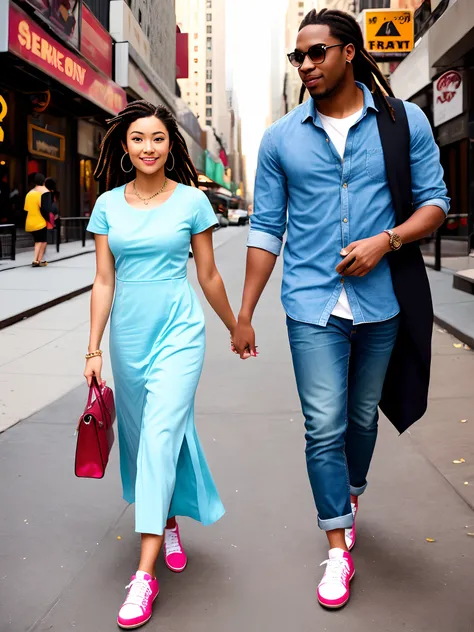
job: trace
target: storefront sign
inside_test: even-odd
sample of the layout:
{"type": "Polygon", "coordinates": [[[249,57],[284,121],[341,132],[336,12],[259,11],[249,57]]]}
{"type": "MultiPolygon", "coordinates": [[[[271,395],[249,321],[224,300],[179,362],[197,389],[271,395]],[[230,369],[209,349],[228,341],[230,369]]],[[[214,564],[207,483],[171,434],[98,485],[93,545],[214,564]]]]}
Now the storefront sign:
{"type": "Polygon", "coordinates": [[[6,116],[8,112],[8,107],[6,101],[2,95],[0,95],[0,142],[1,144],[4,140],[5,135],[2,126],[3,121],[6,116]]]}
{"type": "Polygon", "coordinates": [[[83,60],[71,52],[52,38],[18,8],[14,4],[10,4],[9,23],[9,50],[15,54],[59,81],[96,104],[108,112],[115,114],[125,107],[127,102],[125,93],[118,85],[100,73],[95,71],[83,60]]]}
{"type": "Polygon", "coordinates": [[[414,26],[413,11],[409,10],[391,10],[379,9],[377,10],[367,10],[363,12],[363,25],[365,44],[367,50],[373,55],[378,58],[393,58],[406,56],[414,47],[414,26]]]}
{"type": "Polygon", "coordinates": [[[23,0],[23,2],[33,7],[61,38],[78,48],[79,38],[79,28],[78,19],[80,8],[81,0],[23,0]]]}
{"type": "Polygon", "coordinates": [[[59,161],[64,161],[65,157],[65,136],[54,133],[34,125],[28,124],[28,149],[31,154],[59,161]]]}
{"type": "Polygon", "coordinates": [[[81,35],[81,41],[80,48],[83,55],[108,77],[112,77],[112,38],[108,32],[95,17],[86,5],[83,5],[82,10],[81,35]]]}
{"type": "Polygon", "coordinates": [[[463,93],[463,79],[461,74],[457,71],[452,70],[446,72],[433,83],[433,103],[434,125],[436,127],[462,114],[464,110],[463,93]]]}
{"type": "Polygon", "coordinates": [[[188,33],[176,32],[176,78],[180,79],[189,78],[189,37],[188,33]]]}

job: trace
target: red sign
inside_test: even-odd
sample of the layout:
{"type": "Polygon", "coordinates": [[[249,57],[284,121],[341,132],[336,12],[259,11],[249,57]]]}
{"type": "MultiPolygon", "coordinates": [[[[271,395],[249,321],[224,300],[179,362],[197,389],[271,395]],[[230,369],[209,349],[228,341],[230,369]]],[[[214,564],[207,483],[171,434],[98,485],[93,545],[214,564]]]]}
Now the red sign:
{"type": "Polygon", "coordinates": [[[85,97],[110,113],[115,114],[125,107],[127,103],[126,95],[123,89],[111,80],[90,67],[86,61],[74,54],[50,36],[11,2],[9,13],[9,50],[15,54],[85,97]]]}
{"type": "Polygon", "coordinates": [[[100,23],[86,5],[82,5],[82,20],[80,49],[84,56],[100,70],[110,78],[112,75],[112,39],[109,33],[100,23]]]}
{"type": "Polygon", "coordinates": [[[186,33],[176,32],[176,78],[180,79],[189,78],[188,58],[189,60],[188,45],[188,34],[186,33]]]}

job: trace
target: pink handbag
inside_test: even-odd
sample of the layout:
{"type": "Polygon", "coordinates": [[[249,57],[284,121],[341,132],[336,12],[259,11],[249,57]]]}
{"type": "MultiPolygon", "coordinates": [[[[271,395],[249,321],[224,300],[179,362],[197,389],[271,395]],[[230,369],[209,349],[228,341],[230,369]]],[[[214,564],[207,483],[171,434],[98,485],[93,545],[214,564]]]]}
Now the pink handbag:
{"type": "Polygon", "coordinates": [[[94,376],[91,383],[87,404],[78,424],[77,430],[78,434],[75,458],[75,473],[77,477],[100,478],[104,476],[110,452],[114,442],[114,434],[113,425],[115,418],[115,406],[113,392],[111,388],[104,385],[100,386],[94,376]]]}

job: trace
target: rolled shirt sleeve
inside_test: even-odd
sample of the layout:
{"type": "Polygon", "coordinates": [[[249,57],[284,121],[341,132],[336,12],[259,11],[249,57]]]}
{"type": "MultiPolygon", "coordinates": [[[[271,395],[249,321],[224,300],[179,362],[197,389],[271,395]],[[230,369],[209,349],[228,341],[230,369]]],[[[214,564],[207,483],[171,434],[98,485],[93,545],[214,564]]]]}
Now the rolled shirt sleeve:
{"type": "Polygon", "coordinates": [[[280,255],[287,223],[287,215],[288,193],[286,176],[281,166],[273,140],[271,127],[264,134],[259,151],[254,198],[254,212],[250,221],[250,229],[247,246],[265,250],[277,256],[280,255]]]}
{"type": "Polygon", "coordinates": [[[429,205],[438,206],[446,215],[450,207],[450,199],[447,193],[447,189],[443,179],[444,174],[440,161],[440,151],[435,141],[430,123],[421,109],[414,104],[405,101],[405,105],[410,131],[410,159],[412,180],[413,202],[415,210],[429,205]]]}

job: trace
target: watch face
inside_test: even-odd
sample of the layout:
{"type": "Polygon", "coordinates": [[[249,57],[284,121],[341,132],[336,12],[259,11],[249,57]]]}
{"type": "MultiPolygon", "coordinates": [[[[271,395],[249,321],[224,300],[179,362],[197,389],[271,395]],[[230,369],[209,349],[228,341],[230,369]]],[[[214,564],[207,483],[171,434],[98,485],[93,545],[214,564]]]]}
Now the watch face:
{"type": "Polygon", "coordinates": [[[393,233],[391,237],[391,247],[395,250],[396,250],[400,249],[402,245],[402,241],[399,235],[393,233]]]}

